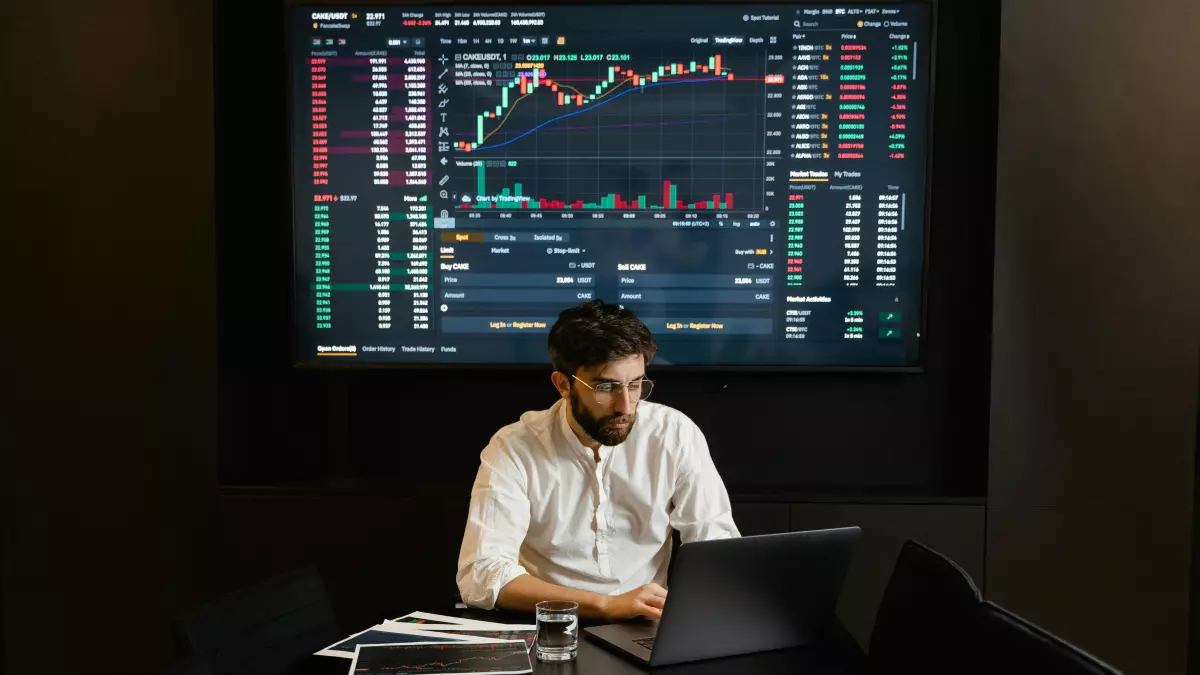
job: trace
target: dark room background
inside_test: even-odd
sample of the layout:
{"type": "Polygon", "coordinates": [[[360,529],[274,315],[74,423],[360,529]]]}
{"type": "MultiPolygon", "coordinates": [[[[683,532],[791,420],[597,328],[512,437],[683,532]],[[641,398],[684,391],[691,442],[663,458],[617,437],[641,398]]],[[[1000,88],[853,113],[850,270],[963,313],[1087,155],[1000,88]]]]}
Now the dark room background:
{"type": "MultiPolygon", "coordinates": [[[[90,629],[72,637],[71,653],[91,655],[95,672],[156,673],[174,657],[170,620],[215,594],[310,561],[319,565],[343,624],[353,629],[390,610],[435,609],[452,600],[454,562],[478,454],[494,429],[553,400],[544,371],[296,371],[288,361],[288,238],[281,9],[270,3],[134,0],[71,7],[21,0],[5,4],[6,144],[3,309],[6,383],[0,585],[5,673],[56,673],[61,637],[49,629],[82,614],[90,629]],[[112,645],[137,637],[137,657],[112,645]],[[501,382],[505,397],[478,397],[501,382]]],[[[656,397],[700,420],[735,502],[735,519],[747,534],[857,523],[867,534],[838,610],[853,635],[864,642],[898,546],[916,536],[961,562],[990,596],[1133,673],[1183,673],[1187,659],[1200,319],[1197,135],[1200,9],[1187,2],[940,2],[926,372],[918,375],[656,373],[656,397]]]]}

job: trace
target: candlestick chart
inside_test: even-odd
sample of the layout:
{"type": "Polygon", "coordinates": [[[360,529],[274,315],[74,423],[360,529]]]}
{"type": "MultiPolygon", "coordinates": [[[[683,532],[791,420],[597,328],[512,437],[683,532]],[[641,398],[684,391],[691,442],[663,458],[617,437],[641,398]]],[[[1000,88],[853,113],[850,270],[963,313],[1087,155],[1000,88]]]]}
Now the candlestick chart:
{"type": "Polygon", "coordinates": [[[470,80],[475,86],[459,88],[472,98],[455,117],[453,198],[458,210],[751,211],[762,208],[767,92],[764,55],[745,52],[733,58],[713,50],[679,55],[636,58],[628,54],[555,54],[557,61],[522,58],[473,64],[488,76],[470,80]]]}

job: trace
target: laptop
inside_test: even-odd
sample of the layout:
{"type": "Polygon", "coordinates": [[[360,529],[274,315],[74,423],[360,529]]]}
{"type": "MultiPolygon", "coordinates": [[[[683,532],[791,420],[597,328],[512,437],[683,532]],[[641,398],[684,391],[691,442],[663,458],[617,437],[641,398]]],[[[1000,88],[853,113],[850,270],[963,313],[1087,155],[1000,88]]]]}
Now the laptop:
{"type": "Polygon", "coordinates": [[[656,622],[635,622],[604,625],[584,629],[588,635],[653,667],[814,644],[822,640],[839,598],[843,581],[862,532],[858,526],[838,528],[685,543],[678,550],[669,581],[668,595],[662,617],[656,622]]]}

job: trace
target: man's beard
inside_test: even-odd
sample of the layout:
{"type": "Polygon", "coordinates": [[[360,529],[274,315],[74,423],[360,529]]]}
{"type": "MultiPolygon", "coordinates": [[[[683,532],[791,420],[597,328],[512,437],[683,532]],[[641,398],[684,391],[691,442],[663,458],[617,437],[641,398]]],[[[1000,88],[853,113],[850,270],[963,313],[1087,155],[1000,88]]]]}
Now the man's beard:
{"type": "Polygon", "coordinates": [[[575,420],[580,427],[589,437],[605,446],[615,446],[625,441],[632,430],[636,421],[636,414],[628,415],[614,414],[597,419],[583,404],[576,390],[572,389],[570,398],[571,404],[571,410],[575,420]],[[610,422],[628,423],[624,428],[614,428],[606,426],[610,422]]]}

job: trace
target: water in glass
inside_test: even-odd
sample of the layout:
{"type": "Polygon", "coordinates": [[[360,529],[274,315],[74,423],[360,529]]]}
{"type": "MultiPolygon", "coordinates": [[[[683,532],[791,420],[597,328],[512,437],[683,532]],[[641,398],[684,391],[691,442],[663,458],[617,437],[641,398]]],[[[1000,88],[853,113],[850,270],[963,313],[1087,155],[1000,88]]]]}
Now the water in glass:
{"type": "Polygon", "coordinates": [[[536,646],[536,657],[542,661],[570,661],[576,657],[578,646],[578,607],[576,603],[547,601],[538,604],[536,618],[537,627],[536,646]]]}

